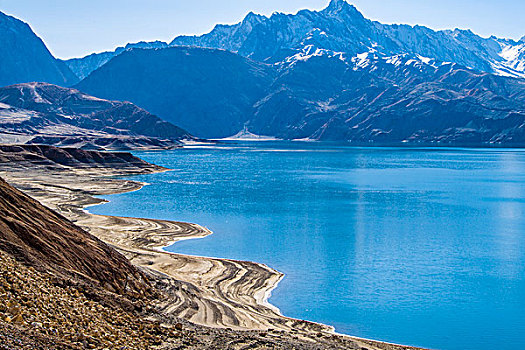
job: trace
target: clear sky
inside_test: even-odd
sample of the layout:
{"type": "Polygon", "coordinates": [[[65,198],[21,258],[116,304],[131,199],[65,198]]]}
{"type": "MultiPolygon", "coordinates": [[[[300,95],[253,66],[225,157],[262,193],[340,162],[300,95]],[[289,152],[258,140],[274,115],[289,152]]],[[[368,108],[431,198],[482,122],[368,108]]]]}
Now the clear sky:
{"type": "MultiPolygon", "coordinates": [[[[94,52],[110,50],[130,42],[157,40],[169,41],[178,34],[201,34],[210,31],[216,23],[235,23],[241,20],[248,11],[269,15],[273,12],[293,13],[300,9],[307,8],[319,10],[328,4],[329,0],[127,0],[0,0],[0,10],[28,22],[36,33],[44,40],[54,55],[61,58],[79,57],[94,52]]],[[[483,36],[495,35],[501,37],[518,39],[525,34],[525,0],[350,0],[366,17],[386,23],[401,23],[426,25],[434,29],[461,28],[468,28],[483,36]]]]}

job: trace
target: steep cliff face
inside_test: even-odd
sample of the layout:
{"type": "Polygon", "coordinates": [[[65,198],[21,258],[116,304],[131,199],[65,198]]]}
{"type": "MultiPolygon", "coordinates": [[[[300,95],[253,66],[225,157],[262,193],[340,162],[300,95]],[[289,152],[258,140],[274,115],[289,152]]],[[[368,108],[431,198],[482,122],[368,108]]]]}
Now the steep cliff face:
{"type": "Polygon", "coordinates": [[[29,26],[29,25],[15,18],[0,12],[0,42],[1,46],[0,55],[0,86],[37,81],[43,81],[56,84],[67,85],[75,83],[78,79],[64,63],[54,58],[40,38],[36,36],[29,26]]]}

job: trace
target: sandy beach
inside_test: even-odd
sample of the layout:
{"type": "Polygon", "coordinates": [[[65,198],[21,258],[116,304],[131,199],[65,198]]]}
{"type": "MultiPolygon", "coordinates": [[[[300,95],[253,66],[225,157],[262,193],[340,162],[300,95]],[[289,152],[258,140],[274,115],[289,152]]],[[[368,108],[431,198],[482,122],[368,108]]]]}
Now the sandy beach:
{"type": "Polygon", "coordinates": [[[8,182],[48,207],[56,211],[124,254],[134,264],[142,268],[168,296],[158,302],[157,308],[166,315],[172,314],[198,325],[243,331],[248,330],[293,334],[297,338],[317,342],[323,339],[341,338],[365,349],[405,349],[410,347],[400,346],[345,336],[335,335],[333,327],[311,322],[289,318],[280,314],[278,309],[268,303],[267,298],[283,277],[281,273],[267,266],[253,262],[182,255],[163,252],[163,248],[183,239],[202,238],[213,233],[199,224],[140,218],[126,218],[90,214],[85,208],[105,202],[97,196],[140,190],[145,185],[139,182],[114,178],[118,176],[126,176],[170,170],[152,165],[126,168],[55,165],[40,165],[25,161],[12,162],[0,163],[0,175],[8,182]]]}

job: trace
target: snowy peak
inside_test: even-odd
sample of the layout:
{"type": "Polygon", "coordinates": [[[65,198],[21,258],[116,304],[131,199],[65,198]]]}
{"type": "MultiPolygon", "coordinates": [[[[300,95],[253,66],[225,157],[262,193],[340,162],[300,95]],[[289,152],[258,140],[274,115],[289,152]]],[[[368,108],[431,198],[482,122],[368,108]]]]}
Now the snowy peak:
{"type": "Polygon", "coordinates": [[[329,5],[325,9],[320,12],[328,18],[341,19],[339,20],[350,22],[348,23],[355,22],[359,23],[367,21],[366,19],[356,7],[350,4],[345,0],[332,0],[329,5]]]}
{"type": "Polygon", "coordinates": [[[329,4],[325,9],[324,11],[330,13],[336,13],[348,10],[349,9],[353,9],[357,11],[354,6],[349,4],[347,1],[343,0],[331,0],[329,4]]]}
{"type": "Polygon", "coordinates": [[[244,24],[250,24],[252,25],[257,24],[267,19],[268,18],[264,16],[259,14],[255,14],[254,12],[249,12],[246,16],[242,22],[244,24]]]}
{"type": "MultiPolygon", "coordinates": [[[[366,18],[352,5],[345,0],[332,0],[325,9],[320,11],[302,10],[295,14],[275,13],[269,17],[249,12],[241,22],[231,25],[218,25],[209,33],[198,36],[178,36],[168,46],[191,46],[226,50],[254,60],[270,64],[289,63],[296,59],[305,60],[312,56],[327,55],[341,57],[354,57],[365,52],[373,52],[384,57],[390,57],[407,54],[411,57],[426,57],[437,62],[451,62],[483,72],[488,72],[508,76],[525,78],[525,37],[518,42],[494,37],[482,38],[468,29],[459,29],[435,31],[424,26],[394,25],[383,24],[366,18]]],[[[70,67],[81,79],[116,55],[105,53],[96,57],[67,61],[70,67]]]]}
{"type": "Polygon", "coordinates": [[[372,51],[387,57],[403,54],[408,54],[413,57],[421,56],[442,62],[453,62],[476,70],[516,77],[525,77],[525,59],[523,51],[524,40],[518,42],[493,37],[489,38],[482,38],[468,29],[460,29],[437,31],[422,26],[396,25],[383,24],[366,19],[356,8],[345,0],[332,0],[326,8],[320,11],[303,10],[294,15],[274,14],[269,18],[251,13],[241,22],[234,26],[218,27],[208,34],[197,37],[177,37],[171,45],[187,45],[227,49],[249,58],[269,63],[289,62],[295,59],[307,59],[311,52],[320,53],[330,52],[352,57],[363,52],[372,51]]]}
{"type": "Polygon", "coordinates": [[[247,36],[248,35],[252,32],[253,28],[259,24],[267,20],[268,18],[262,15],[256,14],[252,12],[250,12],[238,26],[237,31],[242,34],[247,36]]]}

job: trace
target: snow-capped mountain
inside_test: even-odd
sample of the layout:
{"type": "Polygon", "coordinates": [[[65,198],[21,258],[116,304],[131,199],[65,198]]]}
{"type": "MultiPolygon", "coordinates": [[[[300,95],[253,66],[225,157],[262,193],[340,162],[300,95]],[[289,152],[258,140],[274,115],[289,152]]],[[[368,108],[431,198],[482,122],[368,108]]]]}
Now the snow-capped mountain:
{"type": "Polygon", "coordinates": [[[482,38],[468,30],[435,31],[421,26],[387,25],[367,19],[354,7],[343,0],[332,0],[328,7],[320,11],[304,10],[292,15],[277,13],[269,17],[250,13],[242,22],[235,25],[218,25],[210,33],[200,36],[180,36],[168,44],[160,42],[131,44],[113,51],[68,61],[69,65],[82,80],[75,87],[91,95],[110,100],[129,101],[158,115],[199,137],[218,138],[247,134],[265,135],[282,139],[305,139],[346,141],[354,144],[397,145],[404,143],[431,145],[492,146],[525,146],[525,37],[518,41],[493,37],[482,38]]]}
{"type": "Polygon", "coordinates": [[[228,137],[241,131],[284,139],[306,139],[344,141],[362,145],[398,145],[404,143],[432,145],[492,146],[496,145],[525,146],[525,80],[474,71],[456,63],[445,62],[409,54],[390,56],[367,52],[351,58],[339,53],[310,48],[284,62],[277,64],[262,63],[225,50],[191,47],[174,47],[160,50],[132,50],[124,52],[91,74],[77,85],[78,89],[103,98],[129,100],[155,113],[201,137],[218,138],[228,137]]]}
{"type": "MultiPolygon", "coordinates": [[[[414,57],[421,57],[442,62],[453,62],[483,72],[489,72],[501,75],[525,78],[525,38],[518,41],[493,37],[483,38],[470,31],[458,29],[437,31],[418,25],[414,26],[399,24],[389,25],[367,19],[352,5],[344,0],[332,0],[326,8],[320,11],[303,10],[295,14],[275,13],[268,17],[251,12],[239,23],[232,25],[219,24],[209,33],[199,36],[178,36],[168,46],[191,46],[224,49],[261,62],[270,63],[289,62],[296,58],[301,59],[310,54],[343,55],[350,59],[356,59],[365,53],[372,53],[385,57],[394,57],[401,54],[408,54],[414,57]]],[[[82,79],[114,57],[129,49],[138,48],[166,48],[168,44],[158,41],[129,44],[116,50],[65,61],[71,70],[82,79]]]]}
{"type": "Polygon", "coordinates": [[[348,57],[356,57],[368,51],[387,57],[403,54],[426,57],[444,62],[454,62],[479,71],[517,77],[525,77],[525,43],[523,39],[517,42],[512,40],[493,37],[483,38],[468,30],[453,30],[435,31],[424,26],[388,25],[367,19],[353,6],[343,0],[332,0],[326,9],[319,11],[303,10],[294,15],[277,13],[267,17],[251,13],[240,23],[233,25],[217,25],[210,33],[200,36],[181,36],[174,39],[169,45],[184,45],[225,49],[253,59],[269,63],[285,61],[307,50],[344,53],[348,57]]]}

